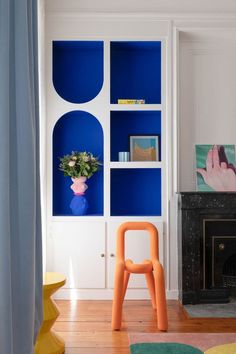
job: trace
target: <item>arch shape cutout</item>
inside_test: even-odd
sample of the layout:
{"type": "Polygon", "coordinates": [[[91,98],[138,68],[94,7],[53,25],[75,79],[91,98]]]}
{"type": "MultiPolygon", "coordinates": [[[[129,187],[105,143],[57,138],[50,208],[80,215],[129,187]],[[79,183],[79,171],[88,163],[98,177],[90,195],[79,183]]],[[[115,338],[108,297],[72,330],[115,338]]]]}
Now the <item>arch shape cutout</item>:
{"type": "Polygon", "coordinates": [[[103,41],[53,41],[53,84],[56,91],[63,99],[72,103],[85,103],[95,98],[100,91],[103,85],[103,56],[103,41]]]}
{"type": "MultiPolygon", "coordinates": [[[[59,158],[74,151],[84,151],[91,152],[94,156],[99,157],[99,161],[103,161],[103,129],[100,123],[96,117],[89,113],[84,111],[72,111],[63,115],[57,122],[54,127],[53,134],[53,215],[55,216],[72,215],[69,205],[73,197],[73,193],[69,186],[72,184],[70,177],[65,177],[62,171],[59,170],[59,158]]],[[[86,196],[89,205],[87,215],[103,216],[103,165],[100,170],[95,173],[86,183],[89,186],[86,192],[86,196]]]]}

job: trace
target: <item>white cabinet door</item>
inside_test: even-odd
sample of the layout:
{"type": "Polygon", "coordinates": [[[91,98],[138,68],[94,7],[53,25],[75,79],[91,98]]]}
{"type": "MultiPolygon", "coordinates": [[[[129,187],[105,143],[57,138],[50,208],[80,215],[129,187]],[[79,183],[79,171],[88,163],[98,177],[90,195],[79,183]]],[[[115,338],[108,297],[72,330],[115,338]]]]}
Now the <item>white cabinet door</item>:
{"type": "MultiPolygon", "coordinates": [[[[146,231],[127,231],[125,235],[125,259],[131,259],[135,263],[142,263],[144,259],[150,259],[150,240],[149,233],[146,231]]],[[[115,259],[116,249],[116,233],[118,228],[121,223],[117,221],[109,222],[108,231],[108,284],[109,288],[114,288],[114,274],[116,258],[115,259]]],[[[128,286],[130,288],[146,288],[145,276],[141,274],[131,274],[128,286]]],[[[163,262],[163,223],[150,221],[157,227],[159,235],[159,253],[160,261],[163,262]]]]}
{"type": "Polygon", "coordinates": [[[61,222],[53,221],[52,223],[50,249],[48,256],[50,258],[49,267],[51,268],[46,270],[62,273],[66,276],[67,280],[65,288],[84,288],[105,288],[105,222],[79,222],[69,221],[61,222]]]}

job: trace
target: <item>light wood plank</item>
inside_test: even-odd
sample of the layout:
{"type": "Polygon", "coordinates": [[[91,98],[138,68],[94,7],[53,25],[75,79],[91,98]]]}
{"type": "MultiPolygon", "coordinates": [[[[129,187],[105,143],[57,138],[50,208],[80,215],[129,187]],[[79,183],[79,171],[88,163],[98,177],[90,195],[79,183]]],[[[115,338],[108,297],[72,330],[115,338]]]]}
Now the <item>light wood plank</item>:
{"type": "Polygon", "coordinates": [[[62,338],[66,338],[66,347],[79,347],[84,348],[82,347],[109,348],[115,347],[120,348],[127,348],[128,344],[128,338],[127,333],[121,332],[123,331],[117,332],[112,332],[112,333],[96,331],[97,332],[90,331],[85,332],[57,332],[62,338]]]}
{"type": "MultiPolygon", "coordinates": [[[[123,319],[121,331],[111,331],[111,317],[112,301],[74,301],[56,300],[60,312],[60,316],[54,326],[54,328],[64,339],[66,343],[66,354],[129,354],[129,333],[153,333],[157,332],[156,313],[152,309],[150,301],[144,300],[134,300],[136,301],[126,300],[123,307],[123,319]]],[[[183,308],[178,301],[168,301],[169,332],[200,332],[198,333],[210,332],[214,333],[227,332],[236,333],[236,318],[219,319],[211,318],[194,318],[188,318],[183,308]]]]}

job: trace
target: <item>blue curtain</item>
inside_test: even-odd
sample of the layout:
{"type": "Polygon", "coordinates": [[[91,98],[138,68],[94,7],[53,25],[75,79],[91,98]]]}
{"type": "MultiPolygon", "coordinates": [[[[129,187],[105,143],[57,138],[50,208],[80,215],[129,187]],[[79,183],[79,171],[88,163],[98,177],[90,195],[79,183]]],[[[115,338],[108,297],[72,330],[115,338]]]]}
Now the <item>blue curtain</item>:
{"type": "Polygon", "coordinates": [[[40,198],[39,183],[39,130],[38,97],[37,42],[37,0],[0,0],[0,354],[34,354],[34,343],[42,318],[42,270],[41,237],[40,198]]]}

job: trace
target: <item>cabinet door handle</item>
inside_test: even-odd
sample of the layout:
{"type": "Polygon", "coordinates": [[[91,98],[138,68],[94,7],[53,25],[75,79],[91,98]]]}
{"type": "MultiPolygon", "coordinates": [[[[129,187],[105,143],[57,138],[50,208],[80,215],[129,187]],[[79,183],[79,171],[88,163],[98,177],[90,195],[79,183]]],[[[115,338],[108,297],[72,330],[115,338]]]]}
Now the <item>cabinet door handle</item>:
{"type": "Polygon", "coordinates": [[[111,257],[115,257],[115,254],[111,253],[110,256],[111,257]]]}
{"type": "Polygon", "coordinates": [[[104,252],[103,254],[102,252],[101,257],[104,258],[105,256],[104,252]]]}

